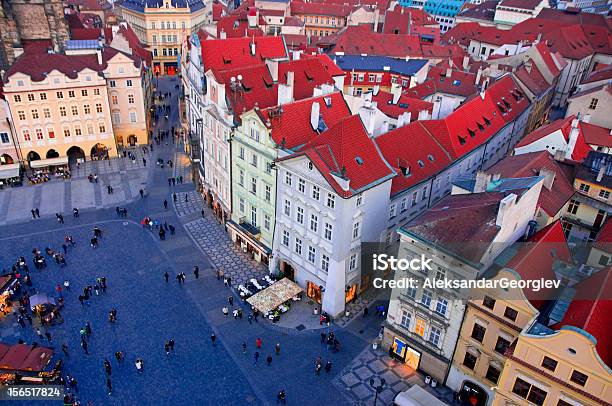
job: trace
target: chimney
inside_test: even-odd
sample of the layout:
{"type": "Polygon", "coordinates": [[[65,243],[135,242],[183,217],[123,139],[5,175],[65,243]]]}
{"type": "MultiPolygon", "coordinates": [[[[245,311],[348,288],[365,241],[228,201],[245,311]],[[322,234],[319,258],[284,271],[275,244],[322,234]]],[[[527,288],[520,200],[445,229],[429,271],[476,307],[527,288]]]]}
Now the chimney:
{"type": "Polygon", "coordinates": [[[428,110],[420,110],[417,118],[419,121],[422,120],[428,120],[431,118],[430,114],[428,110]]]}
{"type": "Polygon", "coordinates": [[[257,27],[258,15],[258,10],[256,9],[251,9],[248,11],[248,15],[247,17],[249,28],[253,28],[257,27]]]}
{"type": "Polygon", "coordinates": [[[300,60],[301,55],[301,51],[297,50],[292,50],[292,60],[300,60]]]}
{"type": "Polygon", "coordinates": [[[252,41],[250,44],[250,52],[252,56],[255,56],[256,54],[256,45],[254,39],[254,37],[252,41]]]}
{"type": "Polygon", "coordinates": [[[532,66],[532,61],[533,60],[529,59],[524,63],[525,68],[529,74],[530,72],[531,74],[532,66]]]}
{"type": "Polygon", "coordinates": [[[378,32],[379,18],[379,9],[377,8],[375,8],[374,13],[374,32],[378,32]]]}
{"type": "Polygon", "coordinates": [[[491,179],[491,175],[488,174],[482,171],[477,171],[476,175],[473,193],[481,193],[486,192],[489,183],[491,179]]]}
{"type": "Polygon", "coordinates": [[[465,71],[467,71],[469,68],[469,56],[465,56],[464,55],[463,60],[462,66],[465,71]]]}
{"type": "Polygon", "coordinates": [[[372,105],[369,103],[360,108],[358,111],[361,120],[369,135],[373,137],[375,130],[375,126],[376,122],[375,118],[376,114],[376,109],[372,108],[372,105]]]}
{"type": "Polygon", "coordinates": [[[99,48],[96,49],[97,61],[99,65],[102,65],[103,63],[102,54],[102,50],[99,48]]]}
{"type": "Polygon", "coordinates": [[[571,159],[574,150],[577,142],[578,137],[580,134],[579,119],[575,118],[572,120],[568,143],[565,156],[567,159],[571,159]]]}
{"type": "Polygon", "coordinates": [[[273,81],[278,83],[278,74],[279,62],[276,60],[270,59],[266,59],[265,62],[266,64],[273,81]]]}
{"type": "Polygon", "coordinates": [[[547,190],[551,190],[555,179],[556,173],[553,171],[545,168],[541,168],[539,171],[538,175],[544,177],[544,186],[547,190]]]}
{"type": "Polygon", "coordinates": [[[606,166],[604,165],[603,164],[599,170],[596,180],[597,183],[600,183],[602,180],[605,173],[606,166]]]}
{"type": "Polygon", "coordinates": [[[320,106],[318,102],[314,102],[311,107],[311,112],[310,121],[312,128],[316,131],[318,127],[320,115],[320,106]]]}
{"type": "Polygon", "coordinates": [[[581,121],[586,123],[590,123],[591,119],[591,114],[585,114],[581,119],[581,121]]]}
{"type": "Polygon", "coordinates": [[[391,87],[391,92],[393,96],[392,100],[392,104],[397,104],[401,95],[402,91],[402,89],[400,85],[396,83],[393,83],[391,87]]]}
{"type": "Polygon", "coordinates": [[[554,160],[561,162],[563,162],[565,159],[565,152],[562,150],[556,150],[554,156],[554,160]]]}
{"type": "Polygon", "coordinates": [[[479,85],[481,79],[482,73],[482,69],[483,68],[479,67],[477,72],[476,75],[475,81],[475,85],[479,85]]]}
{"type": "Polygon", "coordinates": [[[225,31],[223,30],[225,29],[221,29],[220,34],[220,39],[226,39],[227,37],[227,35],[225,31]]]}
{"type": "Polygon", "coordinates": [[[294,92],[294,72],[290,71],[287,74],[287,84],[278,84],[278,104],[281,105],[293,102],[294,92]]]}
{"type": "Polygon", "coordinates": [[[409,124],[411,119],[411,113],[409,112],[405,112],[398,116],[396,127],[398,127],[396,128],[402,127],[405,125],[409,124]]]}
{"type": "Polygon", "coordinates": [[[380,86],[378,85],[374,85],[372,92],[374,96],[378,95],[378,94],[380,90],[380,86]]]}
{"type": "Polygon", "coordinates": [[[448,78],[450,78],[452,74],[452,68],[450,67],[446,69],[445,77],[448,78]]]}
{"type": "Polygon", "coordinates": [[[511,213],[510,213],[512,206],[516,203],[517,195],[515,194],[510,194],[500,201],[496,221],[496,226],[502,227],[504,223],[507,218],[511,213]]]}

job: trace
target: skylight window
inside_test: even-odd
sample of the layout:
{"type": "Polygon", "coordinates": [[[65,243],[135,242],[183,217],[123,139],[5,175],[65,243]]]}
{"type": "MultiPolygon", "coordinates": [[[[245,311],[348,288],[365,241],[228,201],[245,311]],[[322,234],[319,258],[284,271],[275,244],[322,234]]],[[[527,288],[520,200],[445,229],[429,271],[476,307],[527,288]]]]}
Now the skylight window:
{"type": "Polygon", "coordinates": [[[461,81],[459,80],[455,80],[451,83],[455,86],[459,86],[461,85],[461,81]]]}
{"type": "Polygon", "coordinates": [[[359,165],[363,165],[364,162],[362,158],[358,156],[355,159],[356,163],[359,165]]]}
{"type": "Polygon", "coordinates": [[[466,138],[461,136],[458,136],[458,138],[460,145],[464,145],[466,142],[466,138]]]}
{"type": "Polygon", "coordinates": [[[417,162],[420,167],[423,168],[424,166],[424,162],[422,160],[418,160],[417,162]]]}
{"type": "Polygon", "coordinates": [[[471,138],[472,136],[472,138],[475,137],[476,134],[475,131],[474,131],[469,128],[467,130],[471,138]]]}
{"type": "Polygon", "coordinates": [[[434,157],[430,154],[428,156],[428,160],[432,162],[434,161],[434,157]]]}

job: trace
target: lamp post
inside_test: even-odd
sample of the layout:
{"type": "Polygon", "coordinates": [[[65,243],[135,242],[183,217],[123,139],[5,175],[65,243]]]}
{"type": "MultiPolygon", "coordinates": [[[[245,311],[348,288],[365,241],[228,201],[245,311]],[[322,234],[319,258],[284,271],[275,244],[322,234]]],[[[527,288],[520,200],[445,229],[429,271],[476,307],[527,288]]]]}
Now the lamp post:
{"type": "Polygon", "coordinates": [[[379,378],[379,382],[377,386],[376,382],[375,377],[371,378],[369,382],[371,387],[375,390],[374,406],[376,406],[377,402],[378,395],[383,391],[386,380],[383,378],[379,378]]]}

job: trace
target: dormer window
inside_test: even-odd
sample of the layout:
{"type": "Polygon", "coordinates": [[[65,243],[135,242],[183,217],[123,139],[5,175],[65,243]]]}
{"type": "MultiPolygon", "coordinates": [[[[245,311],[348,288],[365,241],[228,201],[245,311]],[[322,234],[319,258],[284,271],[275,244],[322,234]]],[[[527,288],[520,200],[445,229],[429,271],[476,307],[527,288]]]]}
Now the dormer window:
{"type": "Polygon", "coordinates": [[[469,137],[473,137],[471,138],[475,137],[476,134],[475,131],[474,131],[469,128],[467,130],[469,135],[471,136],[469,137]]]}
{"type": "Polygon", "coordinates": [[[434,161],[434,157],[430,154],[429,156],[428,154],[428,160],[432,162],[434,161]]]}
{"type": "Polygon", "coordinates": [[[364,163],[362,158],[358,156],[355,159],[356,163],[361,166],[364,163]]]}
{"type": "Polygon", "coordinates": [[[409,176],[411,174],[410,167],[408,166],[404,166],[400,165],[399,168],[403,176],[409,176]]]}
{"type": "Polygon", "coordinates": [[[491,125],[491,121],[485,117],[483,117],[483,118],[485,125],[489,126],[491,125]]]}
{"type": "Polygon", "coordinates": [[[422,160],[418,160],[417,162],[419,166],[419,167],[423,168],[424,166],[424,162],[422,160]]]}
{"type": "Polygon", "coordinates": [[[461,136],[458,136],[458,140],[460,144],[460,145],[464,145],[466,142],[466,138],[461,136]]]}
{"type": "Polygon", "coordinates": [[[480,131],[484,131],[484,126],[478,122],[477,123],[478,128],[480,131]]]}
{"type": "Polygon", "coordinates": [[[502,100],[502,101],[505,106],[505,107],[509,109],[511,106],[511,105],[507,100],[503,99],[502,100]]]}

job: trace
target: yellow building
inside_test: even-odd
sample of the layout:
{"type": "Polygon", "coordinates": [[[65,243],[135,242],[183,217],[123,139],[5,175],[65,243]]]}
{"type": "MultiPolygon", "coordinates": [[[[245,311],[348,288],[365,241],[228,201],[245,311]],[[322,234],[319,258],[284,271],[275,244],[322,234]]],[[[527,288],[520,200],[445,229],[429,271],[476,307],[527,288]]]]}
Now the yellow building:
{"type": "Polygon", "coordinates": [[[197,32],[210,18],[206,4],[201,0],[122,0],[115,3],[115,10],[119,16],[131,26],[142,43],[148,46],[153,55],[153,68],[155,74],[167,74],[172,75],[176,73],[179,66],[178,61],[184,37],[197,32]]]}
{"type": "Polygon", "coordinates": [[[596,405],[608,405],[612,403],[612,344],[609,327],[612,323],[612,310],[608,296],[612,288],[612,280],[609,267],[573,286],[575,290],[574,299],[564,313],[563,311],[567,304],[562,302],[550,312],[547,324],[534,323],[528,330],[520,334],[517,341],[509,349],[504,369],[497,386],[493,406],[526,405],[561,406],[596,405]],[[559,316],[563,319],[555,321],[555,316],[559,316]]]}
{"type": "Polygon", "coordinates": [[[27,53],[20,56],[4,75],[4,91],[15,126],[15,137],[24,159],[30,162],[31,167],[40,168],[67,164],[69,158],[76,159],[103,159],[109,156],[117,156],[117,150],[114,139],[109,106],[106,81],[103,75],[102,52],[96,54],[72,55],[37,53],[27,53]]]}

